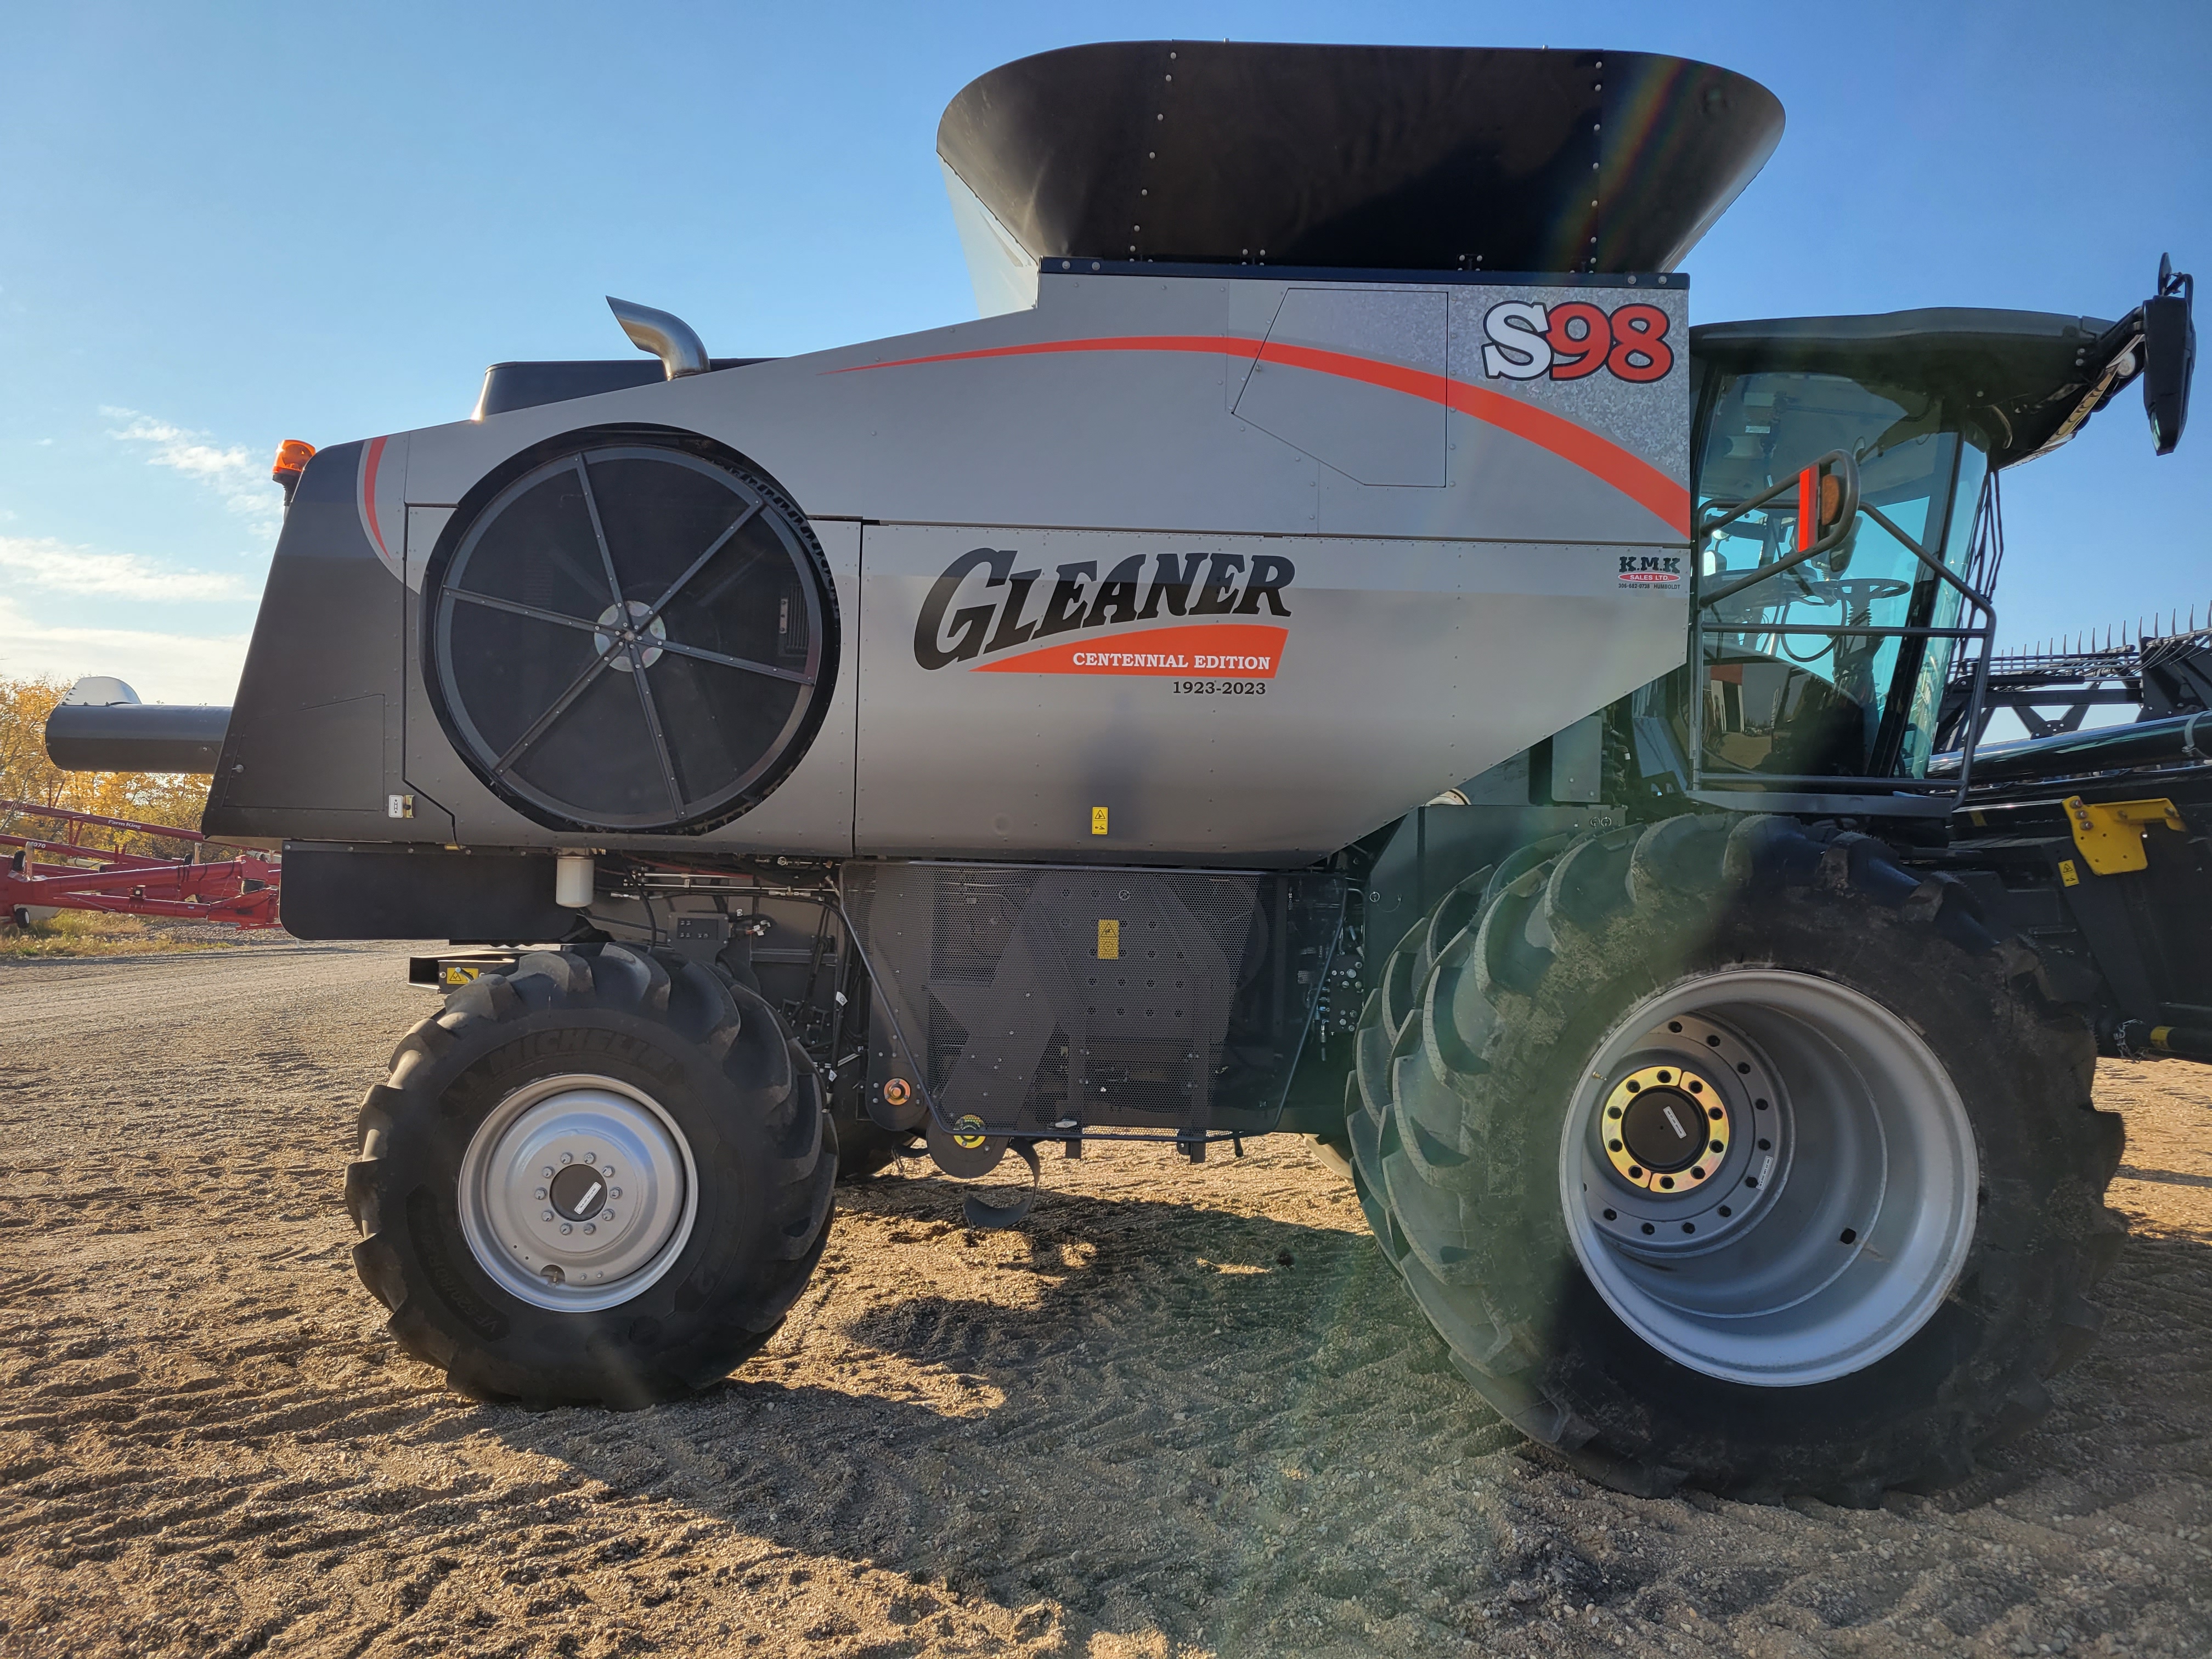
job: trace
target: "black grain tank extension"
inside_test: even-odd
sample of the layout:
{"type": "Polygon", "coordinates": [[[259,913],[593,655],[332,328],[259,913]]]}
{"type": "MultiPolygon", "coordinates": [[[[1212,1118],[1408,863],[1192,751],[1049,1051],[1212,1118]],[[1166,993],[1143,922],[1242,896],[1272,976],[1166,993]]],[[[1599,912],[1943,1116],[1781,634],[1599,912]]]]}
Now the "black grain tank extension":
{"type": "Polygon", "coordinates": [[[1146,42],[1091,45],[1043,53],[995,69],[968,85],[948,106],[937,137],[942,161],[1029,255],[1370,269],[1630,272],[1673,269],[1757,172],[1778,141],[1784,120],[1779,100],[1756,82],[1712,65],[1665,55],[1592,51],[1146,42]]]}

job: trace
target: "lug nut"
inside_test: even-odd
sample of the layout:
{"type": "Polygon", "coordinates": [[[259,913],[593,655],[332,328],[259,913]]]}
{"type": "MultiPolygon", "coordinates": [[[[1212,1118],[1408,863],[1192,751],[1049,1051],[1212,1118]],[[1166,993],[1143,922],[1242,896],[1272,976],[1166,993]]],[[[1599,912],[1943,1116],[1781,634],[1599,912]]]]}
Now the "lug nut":
{"type": "Polygon", "coordinates": [[[616,1213],[611,1207],[603,1212],[599,1218],[604,1221],[611,1222],[616,1219],[616,1213]]]}
{"type": "Polygon", "coordinates": [[[550,1208],[542,1212],[542,1219],[548,1222],[554,1220],[554,1213],[550,1208]]]}
{"type": "Polygon", "coordinates": [[[560,1156],[560,1163],[563,1165],[573,1164],[574,1160],[573,1153],[564,1152],[560,1156]]]}
{"type": "Polygon", "coordinates": [[[571,1224],[563,1222],[559,1230],[562,1236],[568,1236],[574,1231],[571,1224]]]}
{"type": "Polygon", "coordinates": [[[534,1197],[540,1201],[547,1198],[547,1191],[545,1188],[540,1187],[534,1191],[534,1197]]]}
{"type": "Polygon", "coordinates": [[[541,1171],[542,1176],[550,1180],[555,1174],[553,1166],[544,1166],[541,1171]]]}
{"type": "Polygon", "coordinates": [[[595,1154],[588,1152],[584,1155],[584,1161],[586,1165],[596,1165],[597,1161],[595,1154]]]}
{"type": "Polygon", "coordinates": [[[594,1234],[596,1231],[596,1224],[587,1223],[583,1224],[583,1231],[587,1235],[594,1234]]]}
{"type": "Polygon", "coordinates": [[[623,1196],[622,1190],[618,1188],[610,1188],[609,1197],[614,1199],[619,1199],[623,1196]]]}

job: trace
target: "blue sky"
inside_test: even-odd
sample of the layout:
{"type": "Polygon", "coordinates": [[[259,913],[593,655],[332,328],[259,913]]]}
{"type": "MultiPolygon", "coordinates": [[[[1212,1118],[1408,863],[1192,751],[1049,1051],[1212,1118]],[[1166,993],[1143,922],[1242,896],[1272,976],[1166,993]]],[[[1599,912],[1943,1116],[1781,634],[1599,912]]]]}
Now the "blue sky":
{"type": "MultiPolygon", "coordinates": [[[[720,356],[788,355],[962,319],[974,307],[933,154],[938,113],[966,80],[1010,58],[1086,40],[1180,37],[1607,47],[1682,52],[1752,74],[1782,97],[1790,124],[1773,162],[1689,260],[1696,320],[1967,304],[2115,315],[2145,296],[2160,250],[2212,276],[2212,8],[2199,3],[1736,5],[1401,3],[754,7],[404,4],[365,8],[76,5],[12,10],[0,40],[0,674],[121,672],[155,700],[228,700],[278,521],[267,459],[288,435],[321,444],[465,416],[489,361],[626,354],[599,296],[610,292],[678,312],[720,356]]],[[[2064,452],[2010,474],[2002,633],[2012,643],[2212,600],[2207,531],[2212,411],[2170,459],[2155,460],[2132,392],[2064,452]]]]}

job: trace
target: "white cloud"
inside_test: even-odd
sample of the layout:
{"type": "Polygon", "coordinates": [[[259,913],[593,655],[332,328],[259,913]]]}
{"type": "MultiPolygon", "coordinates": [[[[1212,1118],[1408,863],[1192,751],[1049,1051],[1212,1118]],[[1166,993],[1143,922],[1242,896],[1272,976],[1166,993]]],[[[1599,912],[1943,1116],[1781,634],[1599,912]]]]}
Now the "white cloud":
{"type": "Polygon", "coordinates": [[[28,617],[10,600],[0,596],[0,676],[13,678],[51,677],[69,683],[85,674],[106,674],[122,678],[147,702],[228,703],[233,699],[247,647],[246,635],[204,636],[133,630],[45,626],[28,617]]]}
{"type": "Polygon", "coordinates": [[[266,465],[256,463],[243,447],[218,447],[204,441],[210,435],[122,407],[101,406],[101,415],[126,423],[107,435],[120,441],[151,446],[146,458],[149,464],[170,468],[207,484],[219,495],[228,507],[272,537],[282,520],[282,497],[268,477],[266,465]]]}
{"type": "Polygon", "coordinates": [[[252,589],[236,575],[214,572],[164,569],[137,555],[100,553],[47,538],[33,538],[0,536],[0,573],[6,573],[9,586],[117,599],[155,601],[233,600],[252,598],[252,589]]]}

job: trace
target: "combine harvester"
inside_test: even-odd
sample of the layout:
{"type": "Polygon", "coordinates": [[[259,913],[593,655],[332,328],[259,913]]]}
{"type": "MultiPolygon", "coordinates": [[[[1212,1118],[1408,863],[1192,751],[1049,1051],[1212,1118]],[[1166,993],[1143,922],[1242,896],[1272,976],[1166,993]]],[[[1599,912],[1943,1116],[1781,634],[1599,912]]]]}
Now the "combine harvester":
{"type": "Polygon", "coordinates": [[[616,302],[645,360],[496,364],[471,420],[286,455],[293,495],[204,822],[210,833],[284,847],[284,923],[300,936],[451,940],[417,975],[456,988],[368,1092],[346,1189],[361,1273],[407,1347],[480,1396],[635,1406],[709,1386],[769,1340],[822,1253],[836,1178],[922,1148],[957,1176],[1107,1139],[1153,1139],[1195,1158],[1270,1130],[1316,1135],[1345,1161],[1387,1257],[1484,1399],[1600,1481],[1870,1502],[1889,1485],[1952,1481],[2045,1409],[2045,1382],[2092,1340],[2091,1289],[2123,1236],[2102,1201],[2122,1133],[2089,1099],[2097,1054],[2212,1055],[2211,722],[2188,710],[1975,756],[1991,691],[1999,471],[2053,448],[2138,378],[2161,453],[2180,436],[2193,353],[2190,278],[2169,274],[2121,320],[1972,309],[1692,326],[1684,258],[1778,142],[1783,111],[1765,88],[1711,65],[1636,53],[1143,43],[1071,48],[994,70],[951,102],[938,142],[982,319],[789,360],[716,360],[677,318],[616,302]]]}

